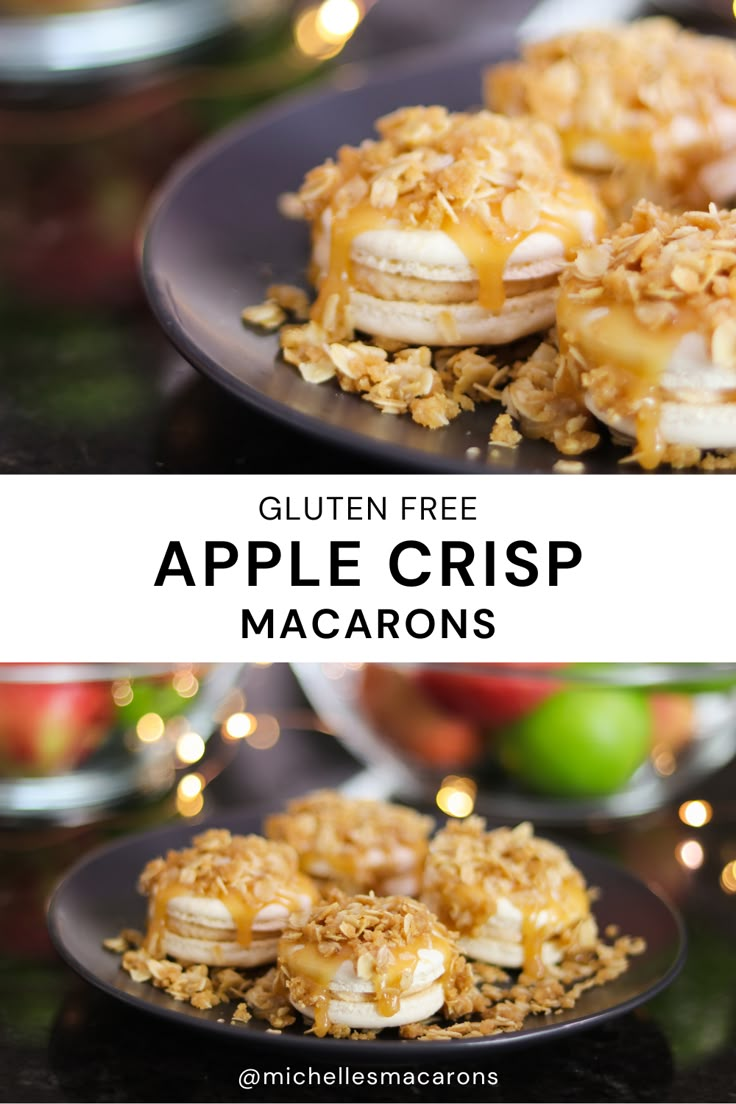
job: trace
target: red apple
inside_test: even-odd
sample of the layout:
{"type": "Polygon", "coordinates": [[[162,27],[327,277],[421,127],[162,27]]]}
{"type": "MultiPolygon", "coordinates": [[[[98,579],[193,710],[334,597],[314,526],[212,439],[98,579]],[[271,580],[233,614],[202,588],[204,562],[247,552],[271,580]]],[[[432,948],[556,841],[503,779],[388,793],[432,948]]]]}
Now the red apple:
{"type": "Polygon", "coordinates": [[[442,669],[428,668],[417,673],[416,682],[435,704],[450,710],[454,714],[482,724],[488,730],[496,730],[523,717],[549,696],[564,687],[561,681],[527,673],[528,667],[555,668],[561,664],[544,664],[524,665],[524,674],[516,675],[507,668],[493,674],[493,665],[487,665],[488,674],[472,674],[442,669]]]}
{"type": "Polygon", "coordinates": [[[65,771],[79,764],[100,744],[111,726],[114,716],[114,706],[108,682],[83,682],[51,684],[0,683],[0,772],[7,774],[44,775],[65,771]]]}
{"type": "Polygon", "coordinates": [[[432,703],[420,689],[402,672],[376,664],[369,664],[364,668],[360,699],[367,715],[384,738],[417,762],[442,769],[467,767],[477,761],[483,750],[482,737],[477,725],[456,716],[449,715],[432,703]]]}

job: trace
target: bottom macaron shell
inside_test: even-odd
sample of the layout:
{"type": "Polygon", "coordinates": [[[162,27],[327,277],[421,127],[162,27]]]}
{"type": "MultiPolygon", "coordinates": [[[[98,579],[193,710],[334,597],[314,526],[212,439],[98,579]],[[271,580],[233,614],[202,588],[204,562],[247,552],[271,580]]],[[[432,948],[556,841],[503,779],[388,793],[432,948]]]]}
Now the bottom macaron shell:
{"type": "Polygon", "coordinates": [[[224,941],[217,938],[215,932],[212,939],[194,938],[166,931],[163,937],[163,948],[165,953],[181,962],[219,966],[226,966],[247,968],[275,961],[277,955],[278,937],[256,939],[247,947],[233,941],[224,941]]]}
{"type": "MultiPolygon", "coordinates": [[[[401,997],[399,1011],[386,1017],[379,1011],[375,1002],[346,999],[333,999],[329,1001],[327,1014],[330,1021],[334,1024],[355,1029],[370,1030],[378,1030],[423,1021],[438,1012],[444,1003],[444,989],[441,983],[437,982],[416,993],[401,997]]],[[[294,1007],[310,1020],[315,1018],[314,1008],[292,1000],[294,1007]]]]}
{"type": "MultiPolygon", "coordinates": [[[[668,444],[696,447],[702,449],[736,449],[736,402],[702,404],[671,401],[663,401],[660,407],[658,427],[662,440],[668,444]]],[[[617,433],[628,438],[636,439],[635,420],[621,416],[613,416],[598,407],[589,393],[585,398],[586,405],[593,415],[617,433]]]]}
{"type": "Polygon", "coordinates": [[[351,293],[351,317],[356,328],[374,336],[423,345],[458,346],[484,344],[495,345],[509,343],[519,338],[548,328],[555,322],[555,288],[547,287],[508,298],[497,315],[477,303],[436,304],[416,301],[384,300],[353,289],[351,293]]]}

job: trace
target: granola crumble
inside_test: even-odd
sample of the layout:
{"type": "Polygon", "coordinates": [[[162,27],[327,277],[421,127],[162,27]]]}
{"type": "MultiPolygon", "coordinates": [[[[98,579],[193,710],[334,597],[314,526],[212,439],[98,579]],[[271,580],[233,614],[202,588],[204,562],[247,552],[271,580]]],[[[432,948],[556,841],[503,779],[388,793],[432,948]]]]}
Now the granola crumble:
{"type": "Polygon", "coordinates": [[[317,220],[328,207],[337,218],[366,202],[376,210],[387,209],[406,228],[439,229],[448,217],[456,219],[463,212],[479,218],[488,231],[503,239],[511,232],[531,230],[537,224],[544,202],[558,195],[565,178],[561,147],[555,132],[542,121],[512,119],[486,111],[455,114],[440,106],[416,106],[398,110],[377,120],[378,140],[367,139],[358,147],[342,146],[335,160],[330,159],[308,172],[299,191],[281,203],[288,216],[317,220]]]}
{"type": "Polygon", "coordinates": [[[736,107],[736,52],[731,42],[685,30],[667,18],[651,18],[613,27],[576,31],[523,46],[521,60],[503,63],[487,71],[485,82],[486,99],[491,107],[515,115],[528,113],[559,130],[572,164],[583,166],[586,143],[603,142],[616,162],[615,172],[602,182],[602,196],[611,208],[624,215],[641,196],[681,208],[689,202],[707,203],[707,194],[697,178],[698,168],[722,154],[729,144],[709,122],[725,109],[736,107]]]}
{"type": "Polygon", "coordinates": [[[534,835],[532,826],[525,822],[513,828],[500,828],[486,832],[486,822],[481,816],[471,816],[461,821],[451,820],[431,841],[424,877],[423,899],[444,922],[463,935],[475,935],[496,911],[498,899],[505,898],[523,911],[533,912],[546,908],[550,900],[560,900],[574,893],[581,904],[585,904],[585,916],[578,907],[573,916],[563,918],[569,927],[570,946],[589,943],[596,929],[589,912],[586,888],[582,876],[562,849],[552,842],[534,835]]]}
{"type": "Polygon", "coordinates": [[[427,851],[427,839],[433,827],[432,819],[404,806],[365,799],[351,799],[331,790],[320,790],[289,802],[285,812],[271,815],[265,822],[265,832],[269,838],[282,841],[291,846],[301,858],[303,870],[319,873],[315,860],[325,872],[321,875],[351,891],[379,890],[382,882],[396,874],[395,850],[409,851],[414,858],[414,868],[409,873],[418,875],[427,851]]]}

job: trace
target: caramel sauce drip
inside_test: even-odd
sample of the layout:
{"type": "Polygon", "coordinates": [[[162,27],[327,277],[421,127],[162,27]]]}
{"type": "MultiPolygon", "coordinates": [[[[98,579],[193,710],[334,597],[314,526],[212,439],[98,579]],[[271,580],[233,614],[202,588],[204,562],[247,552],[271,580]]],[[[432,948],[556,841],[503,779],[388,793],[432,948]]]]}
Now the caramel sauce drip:
{"type": "Polygon", "coordinates": [[[522,929],[521,936],[523,956],[523,971],[526,976],[537,979],[544,977],[547,972],[542,953],[544,944],[551,938],[560,934],[588,913],[589,909],[588,897],[578,878],[573,876],[564,880],[560,889],[560,898],[545,901],[538,897],[533,907],[522,910],[522,929]]]}
{"type": "MultiPolygon", "coordinates": [[[[666,447],[660,431],[661,407],[661,380],[677,345],[685,334],[698,328],[698,321],[682,309],[675,323],[666,328],[650,329],[637,319],[631,307],[601,298],[592,303],[576,301],[563,292],[558,301],[558,321],[561,351],[565,352],[571,343],[578,348],[590,365],[613,369],[616,374],[616,398],[612,408],[625,417],[634,417],[637,445],[636,457],[644,469],[655,469],[660,462],[666,447]]],[[[579,399],[583,397],[584,389],[580,388],[579,399]]]]}
{"type": "Polygon", "coordinates": [[[601,144],[615,154],[617,158],[626,163],[635,162],[646,164],[654,163],[656,158],[651,131],[640,130],[618,131],[591,131],[575,128],[559,131],[566,160],[571,164],[576,164],[576,150],[578,146],[593,142],[601,144]]]}
{"type": "MultiPolygon", "coordinates": [[[[276,894],[269,900],[253,900],[242,892],[231,890],[217,895],[231,915],[236,932],[236,942],[243,947],[251,946],[253,937],[253,923],[258,913],[268,906],[279,905],[292,912],[298,896],[307,895],[315,902],[317,896],[308,879],[299,874],[293,882],[293,894],[276,894]]],[[[150,953],[156,953],[162,949],[162,938],[167,925],[167,911],[169,902],[176,897],[201,897],[191,887],[180,882],[174,882],[154,889],[150,901],[145,945],[150,953]]],[[[214,896],[208,892],[207,897],[214,896]]]]}
{"type": "MultiPolygon", "coordinates": [[[[391,1017],[399,1011],[402,996],[407,992],[406,978],[410,983],[419,962],[419,950],[424,949],[440,950],[445,960],[445,981],[454,952],[450,944],[440,936],[425,936],[412,943],[408,943],[393,955],[392,960],[384,966],[375,969],[370,979],[374,987],[374,994],[360,993],[350,994],[354,1001],[374,1002],[380,1016],[391,1017]]],[[[311,945],[301,945],[289,950],[284,963],[289,974],[309,983],[309,1003],[314,1015],[315,1035],[324,1036],[330,1027],[329,1010],[330,1001],[337,998],[330,992],[335,976],[343,963],[356,961],[354,952],[346,948],[328,956],[320,954],[316,947],[311,945]]]]}
{"type": "MultiPolygon", "coordinates": [[[[504,271],[514,250],[527,238],[534,234],[550,233],[561,241],[567,260],[583,242],[581,231],[575,223],[575,210],[590,209],[595,213],[597,235],[605,229],[604,216],[595,209],[587,185],[571,176],[566,176],[561,187],[558,212],[541,212],[538,224],[526,231],[506,227],[503,236],[492,233],[479,217],[468,212],[457,212],[457,222],[448,214],[439,228],[457,244],[476,273],[480,285],[478,302],[492,313],[500,313],[505,303],[504,271]]],[[[311,313],[313,319],[321,323],[329,297],[337,294],[342,305],[348,302],[352,276],[351,249],[354,239],[364,232],[379,229],[404,229],[401,214],[407,204],[401,200],[392,209],[377,209],[366,200],[347,212],[334,218],[330,230],[329,264],[311,313]]],[[[503,225],[500,204],[491,209],[493,216],[503,225]]]]}
{"type": "Polygon", "coordinates": [[[410,869],[398,871],[394,869],[388,854],[385,863],[371,868],[361,864],[360,854],[356,851],[337,852],[311,851],[302,852],[300,856],[300,867],[313,877],[328,882],[337,881],[351,890],[364,887],[381,893],[384,884],[388,879],[411,874],[419,886],[423,871],[427,848],[423,841],[421,847],[412,848],[415,852],[415,862],[410,869]],[[330,867],[330,872],[326,874],[315,872],[330,867]]]}

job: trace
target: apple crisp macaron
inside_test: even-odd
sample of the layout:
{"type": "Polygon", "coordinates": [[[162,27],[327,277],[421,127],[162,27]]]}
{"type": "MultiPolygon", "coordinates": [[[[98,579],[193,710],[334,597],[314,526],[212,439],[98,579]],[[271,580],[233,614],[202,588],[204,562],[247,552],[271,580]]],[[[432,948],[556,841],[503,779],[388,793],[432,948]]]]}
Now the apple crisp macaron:
{"type": "Polygon", "coordinates": [[[265,831],[268,838],[285,842],[297,852],[302,870],[313,878],[336,886],[349,893],[374,891],[383,894],[418,894],[429,838],[434,825],[432,819],[404,806],[368,799],[350,798],[332,790],[320,790],[291,801],[284,812],[267,817],[265,831]]]}
{"type": "Polygon", "coordinates": [[[237,836],[226,830],[209,830],[193,838],[192,846],[149,861],[139,878],[139,890],[149,898],[148,922],[145,945],[150,955],[169,955],[181,962],[222,966],[249,967],[275,961],[279,937],[292,917],[305,917],[320,897],[311,880],[299,871],[297,854],[288,845],[267,840],[255,835],[237,836]]]}
{"type": "Polygon", "coordinates": [[[337,1029],[379,1030],[424,1020],[439,1012],[466,966],[447,930],[425,906],[409,897],[360,895],[351,898],[339,897],[315,910],[305,922],[293,921],[279,942],[278,967],[292,1005],[314,1024],[315,1035],[322,1036],[337,1029]]]}
{"type": "Polygon", "coordinates": [[[343,146],[336,157],[308,173],[298,193],[284,198],[283,211],[310,222],[312,234],[311,275],[319,293],[310,316],[338,341],[358,330],[377,338],[424,346],[461,346],[504,343],[548,327],[553,321],[557,279],[565,261],[581,244],[599,238],[606,222],[594,189],[564,168],[559,140],[547,125],[530,119],[510,119],[484,111],[473,114],[451,113],[441,106],[403,108],[377,121],[378,140],[366,140],[359,147],[343,146]]]}
{"type": "Polygon", "coordinates": [[[542,976],[551,965],[559,961],[567,949],[594,945],[598,929],[590,910],[590,899],[582,874],[574,867],[565,851],[553,843],[535,836],[531,825],[525,822],[512,829],[506,827],[487,832],[484,819],[474,816],[461,821],[450,821],[433,839],[426,864],[422,899],[457,935],[458,948],[467,957],[500,967],[519,968],[531,976],[542,976]]]}
{"type": "Polygon", "coordinates": [[[645,201],[636,206],[631,218],[603,243],[581,251],[563,278],[557,317],[561,351],[578,381],[586,407],[619,436],[635,440],[634,458],[648,470],[678,456],[687,460],[688,450],[736,450],[736,212],[711,209],[675,215],[645,201]]]}
{"type": "Polygon", "coordinates": [[[667,18],[650,18],[619,26],[581,30],[525,45],[520,60],[501,63],[487,71],[485,81],[486,101],[491,109],[514,115],[530,115],[546,122],[559,133],[568,165],[575,170],[595,174],[601,185],[601,195],[619,219],[627,216],[638,199],[647,198],[671,207],[707,206],[709,201],[724,203],[736,194],[736,49],[733,42],[684,30],[667,18]]]}

